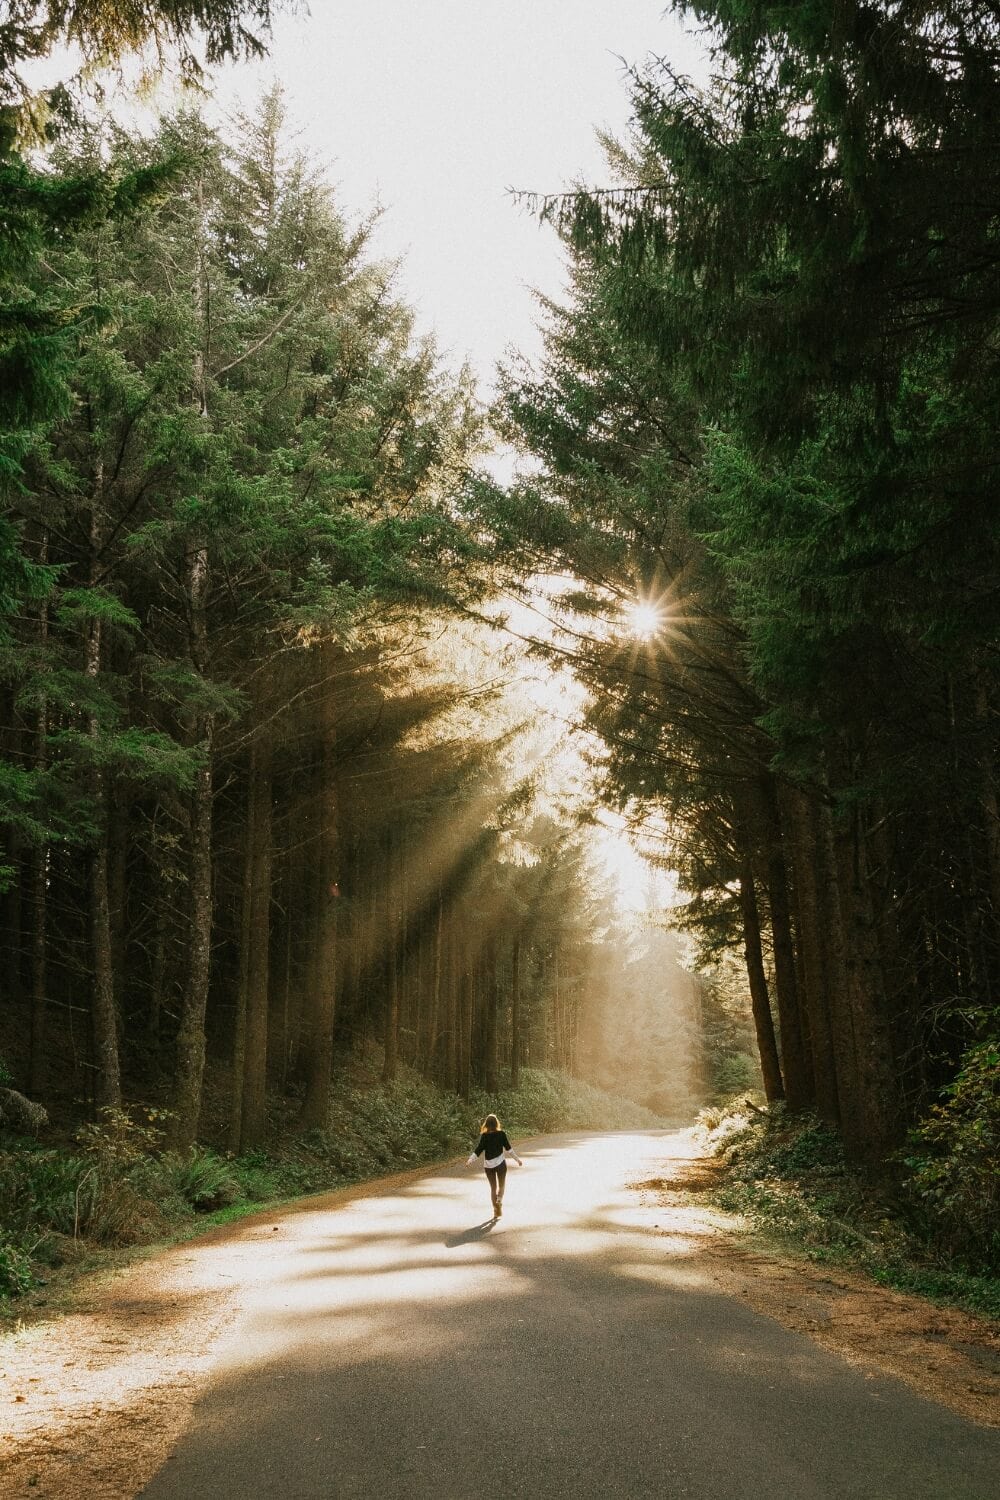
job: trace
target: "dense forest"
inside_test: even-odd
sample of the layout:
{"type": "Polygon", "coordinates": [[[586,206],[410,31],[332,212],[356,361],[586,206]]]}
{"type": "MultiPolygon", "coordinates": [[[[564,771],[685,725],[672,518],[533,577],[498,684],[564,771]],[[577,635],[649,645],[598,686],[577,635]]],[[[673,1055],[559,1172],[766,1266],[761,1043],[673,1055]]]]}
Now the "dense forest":
{"type": "Polygon", "coordinates": [[[667,934],[633,932],[615,912],[574,810],[539,766],[550,748],[516,689],[519,665],[468,612],[496,586],[493,563],[454,505],[482,448],[483,424],[466,371],[448,372],[368,248],[373,222],[345,223],[317,165],[290,148],[278,91],[220,133],[192,108],[170,115],[149,138],[79,119],[63,127],[37,176],[25,176],[16,268],[24,327],[8,344],[5,388],[13,401],[52,400],[56,410],[8,429],[9,602],[3,646],[5,1067],[23,1091],[65,1118],[143,1100],[165,1108],[171,1145],[183,1151],[200,1137],[239,1153],[269,1137],[268,1095],[295,1100],[300,1131],[326,1126],[335,1059],[378,1045],[384,1083],[404,1064],[458,1095],[517,1081],[523,1064],[613,1077],[623,1092],[677,1112],[691,1108],[706,1068],[696,1034],[702,984],[685,975],[667,934]],[[623,1072],[619,1031],[644,1034],[648,1065],[632,1078],[623,1072]],[[74,190],[88,205],[66,228],[63,196],[74,190]],[[220,1074],[206,1109],[206,1063],[220,1074]]]}
{"type": "MultiPolygon", "coordinates": [[[[20,25],[2,29],[0,420],[4,1047],[13,1082],[33,1098],[111,1108],[139,1096],[166,1104],[177,1149],[206,1134],[238,1151],[265,1138],[269,1092],[298,1099],[302,1129],[325,1123],[335,1057],[378,1043],[384,1080],[403,1062],[460,1095],[539,1065],[574,1071],[667,1114],[708,1095],[741,1052],[746,1009],[767,1099],[836,1127],[850,1156],[883,1169],[916,1128],[943,1211],[994,1185],[1000,1114],[1000,846],[995,465],[998,289],[996,128],[1000,104],[1000,17],[995,6],[726,2],[673,7],[706,28],[711,80],[698,85],[661,60],[632,72],[633,134],[607,144],[609,184],[521,202],[564,241],[572,285],[564,303],[545,302],[545,359],[507,365],[495,409],[482,412],[468,372],[448,369],[370,251],[371,223],[344,219],[317,164],[288,146],[279,92],[227,132],[188,106],[145,135],[93,122],[74,87],[32,95],[21,66],[67,33],[102,57],[142,40],[112,7],[24,7],[20,25]],[[580,805],[560,796],[534,704],[517,693],[525,661],[482,622],[503,591],[544,598],[556,621],[533,646],[587,689],[579,720],[597,792],[681,889],[671,925],[638,931],[610,907],[580,805]],[[502,485],[482,465],[496,436],[530,457],[521,477],[502,485]],[[223,1106],[202,1118],[206,1060],[226,1077],[223,1106]]],[[[216,59],[255,50],[268,6],[225,1],[144,9],[193,76],[216,59]]]]}
{"type": "Polygon", "coordinates": [[[851,1153],[881,1162],[947,1094],[954,1128],[977,1117],[981,1166],[996,1147],[1000,864],[995,456],[997,271],[995,126],[1000,99],[1000,30],[994,6],[716,4],[690,8],[713,29],[713,79],[700,89],[662,63],[633,74],[633,137],[607,145],[613,187],[534,202],[563,236],[574,267],[572,300],[548,307],[545,365],[508,370],[501,421],[541,462],[541,474],[504,495],[485,487],[478,506],[502,550],[531,546],[540,562],[580,580],[566,607],[598,622],[627,599],[645,600],[649,628],[642,649],[595,629],[576,664],[592,691],[589,721],[607,744],[607,790],[620,806],[659,826],[691,900],[685,917],[708,949],[743,949],[767,1097],[837,1124],[851,1153]]]}

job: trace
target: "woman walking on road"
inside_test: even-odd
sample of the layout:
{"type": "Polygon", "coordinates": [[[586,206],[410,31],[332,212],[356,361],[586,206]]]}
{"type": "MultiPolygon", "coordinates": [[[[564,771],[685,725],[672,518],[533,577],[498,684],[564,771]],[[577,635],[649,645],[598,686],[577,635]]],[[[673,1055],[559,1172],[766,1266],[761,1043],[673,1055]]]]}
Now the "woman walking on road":
{"type": "Polygon", "coordinates": [[[508,1159],[512,1159],[519,1165],[523,1165],[522,1160],[513,1149],[506,1133],[501,1127],[496,1115],[490,1113],[482,1123],[479,1140],[474,1150],[467,1159],[467,1165],[473,1164],[479,1156],[483,1156],[486,1175],[489,1182],[494,1215],[498,1219],[502,1214],[502,1206],[508,1159]]]}

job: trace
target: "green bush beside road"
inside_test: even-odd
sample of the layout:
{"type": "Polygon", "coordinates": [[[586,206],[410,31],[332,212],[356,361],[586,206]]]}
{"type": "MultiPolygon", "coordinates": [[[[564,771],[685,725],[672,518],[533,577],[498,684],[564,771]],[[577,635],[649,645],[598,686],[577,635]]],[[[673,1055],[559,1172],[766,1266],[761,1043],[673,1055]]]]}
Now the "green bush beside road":
{"type": "Polygon", "coordinates": [[[719,1207],[742,1216],[757,1235],[780,1248],[803,1254],[815,1261],[854,1266],[882,1284],[1000,1318],[1000,1276],[995,1225],[990,1238],[981,1209],[990,1200],[977,1198],[975,1184],[980,1174],[996,1177],[987,1167],[980,1133],[976,1133],[976,1149],[960,1150],[964,1128],[947,1106],[913,1134],[888,1173],[873,1177],[846,1162],[838,1135],[811,1115],[790,1116],[779,1105],[764,1109],[749,1099],[701,1112],[700,1124],[710,1148],[726,1163],[725,1176],[710,1196],[719,1207]],[[961,1207],[967,1194],[972,1196],[967,1212],[961,1207]]]}

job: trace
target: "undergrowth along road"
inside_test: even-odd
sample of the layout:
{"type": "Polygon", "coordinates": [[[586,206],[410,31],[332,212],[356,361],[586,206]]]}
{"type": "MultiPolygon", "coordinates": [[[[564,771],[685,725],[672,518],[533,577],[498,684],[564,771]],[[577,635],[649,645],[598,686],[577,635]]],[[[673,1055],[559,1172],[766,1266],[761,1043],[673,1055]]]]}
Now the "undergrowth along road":
{"type": "Polygon", "coordinates": [[[759,1245],[803,1256],[815,1264],[856,1269],[881,1285],[946,1306],[955,1306],[996,1322],[1000,1317],[1000,1275],[979,1256],[955,1251],[934,1211],[923,1203],[903,1171],[874,1177],[846,1162],[840,1137],[813,1116],[789,1116],[781,1106],[764,1109],[750,1100],[737,1100],[726,1106],[701,1112],[699,1130],[719,1169],[706,1184],[706,1201],[740,1217],[759,1245]]]}
{"type": "Polygon", "coordinates": [[[501,1089],[491,1096],[478,1089],[468,1101],[436,1088],[407,1068],[395,1084],[382,1085],[371,1060],[356,1060],[334,1080],[328,1128],[297,1134],[294,1116],[274,1115],[269,1146],[234,1158],[205,1146],[181,1155],[160,1150],[165,1112],[142,1107],[105,1113],[99,1120],[50,1140],[9,1140],[0,1157],[0,1329],[65,1305],[79,1276],[101,1266],[121,1264],[136,1247],[168,1244],[278,1203],[371,1180],[468,1150],[484,1114],[498,1110],[512,1134],[575,1128],[643,1128],[666,1123],[632,1101],[616,1098],[565,1074],[525,1069],[519,1090],[501,1089]]]}

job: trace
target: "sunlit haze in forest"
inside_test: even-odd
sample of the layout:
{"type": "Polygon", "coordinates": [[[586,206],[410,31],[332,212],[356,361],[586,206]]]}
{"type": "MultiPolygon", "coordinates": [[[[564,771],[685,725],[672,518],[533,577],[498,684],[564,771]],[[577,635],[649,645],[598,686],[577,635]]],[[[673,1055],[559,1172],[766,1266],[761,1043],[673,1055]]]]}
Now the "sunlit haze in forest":
{"type": "MultiPolygon", "coordinates": [[[[309,13],[278,15],[270,56],[256,68],[230,67],[217,77],[216,98],[223,111],[244,109],[277,78],[300,142],[327,171],[342,206],[359,218],[377,205],[384,211],[374,242],[376,253],[399,260],[399,288],[417,311],[420,331],[434,331],[449,362],[469,360],[485,398],[492,389],[496,364],[514,350],[533,359],[541,353],[537,292],[559,299],[564,287],[562,250],[554,233],[513,200],[512,188],[543,192],[609,180],[597,131],[621,138],[629,126],[626,68],[660,55],[682,70],[696,72],[704,68],[701,41],[664,12],[663,0],[522,0],[491,6],[456,0],[314,0],[309,13]]],[[[580,743],[569,731],[584,699],[568,672],[553,673],[541,662],[523,660],[521,690],[551,717],[554,747],[546,768],[555,785],[586,782],[580,743]]],[[[633,851],[618,820],[612,818],[598,830],[596,851],[623,908],[635,911],[670,899],[663,880],[633,851]]],[[[538,610],[519,605],[514,624],[520,635],[547,635],[545,599],[538,610]]],[[[628,627],[638,640],[651,638],[660,623],[653,606],[635,606],[628,627]]]]}

